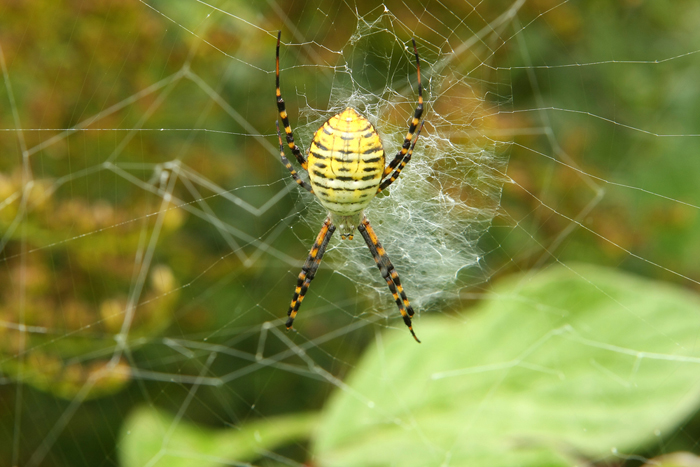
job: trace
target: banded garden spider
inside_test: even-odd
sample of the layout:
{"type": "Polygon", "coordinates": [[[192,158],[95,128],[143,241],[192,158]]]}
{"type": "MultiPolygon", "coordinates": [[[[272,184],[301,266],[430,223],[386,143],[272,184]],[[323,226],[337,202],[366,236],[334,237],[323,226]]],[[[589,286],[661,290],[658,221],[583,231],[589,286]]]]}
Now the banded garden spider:
{"type": "Polygon", "coordinates": [[[297,184],[314,195],[328,211],[328,215],[300,272],[288,313],[287,330],[291,329],[301,304],[311,282],[314,278],[332,234],[339,226],[342,239],[353,240],[353,233],[356,226],[366,243],[377,265],[391,292],[405,323],[415,340],[420,343],[413,330],[411,319],[415,313],[404,291],[398,274],[381,244],[363,211],[375,195],[390,186],[399,176],[404,167],[410,160],[423,125],[418,128],[423,109],[423,104],[419,57],[415,41],[413,45],[417,68],[418,104],[401,148],[390,163],[385,167],[385,155],[379,135],[371,123],[351,106],[328,120],[318,129],[313,138],[306,158],[295,142],[280,89],[279,69],[280,31],[277,38],[276,57],[276,97],[279,114],[284,126],[287,144],[302,168],[308,172],[310,184],[301,179],[285,155],[278,120],[277,129],[281,160],[297,184]]]}

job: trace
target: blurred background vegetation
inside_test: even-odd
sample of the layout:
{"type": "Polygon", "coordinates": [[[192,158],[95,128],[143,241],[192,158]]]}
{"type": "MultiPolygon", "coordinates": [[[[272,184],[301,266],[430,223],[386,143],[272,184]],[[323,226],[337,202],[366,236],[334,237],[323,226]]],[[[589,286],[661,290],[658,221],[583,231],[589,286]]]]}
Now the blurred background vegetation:
{"type": "MultiPolygon", "coordinates": [[[[116,443],[121,424],[132,409],[146,403],[173,413],[187,406],[186,420],[214,427],[237,426],[251,420],[321,409],[334,385],[256,362],[263,322],[272,320],[279,329],[301,261],[306,255],[316,227],[297,222],[307,200],[293,190],[262,213],[240,209],[243,204],[262,207],[290,183],[287,174],[259,137],[274,145],[274,39],[271,33],[281,28],[292,42],[315,41],[329,50],[293,47],[284,54],[286,97],[293,123],[301,106],[326,107],[331,81],[317,68],[292,64],[335,64],[336,54],[356,31],[356,16],[376,11],[374,2],[273,2],[221,1],[215,5],[235,18],[195,1],[162,2],[10,0],[0,3],[0,40],[5,66],[0,94],[0,225],[3,246],[0,293],[0,465],[37,463],[50,466],[117,465],[116,443]],[[224,386],[202,386],[190,401],[190,383],[161,380],[154,375],[198,375],[206,368],[206,376],[236,375],[224,386]],[[137,307],[125,352],[114,358],[115,341],[130,307],[137,307]],[[237,199],[182,182],[186,170],[204,176],[237,199]],[[177,339],[223,345],[214,362],[204,363],[211,354],[182,348],[177,339]],[[245,225],[245,236],[225,229],[245,225]],[[197,216],[193,207],[208,212],[211,217],[197,216]]],[[[700,150],[700,57],[700,5],[696,2],[526,0],[515,17],[456,64],[503,112],[490,117],[500,140],[510,141],[508,174],[515,182],[504,186],[500,214],[481,242],[489,281],[464,290],[463,300],[444,310],[446,316],[461,313],[491,288],[491,280],[561,262],[579,261],[613,267],[699,292],[700,150]]],[[[449,51],[498,20],[514,3],[498,0],[473,5],[451,0],[430,4],[385,3],[398,20],[425,42],[449,51]]],[[[366,305],[352,282],[338,274],[319,274],[305,305],[304,333],[313,339],[352,324],[366,305]]],[[[376,326],[365,326],[304,348],[309,358],[341,381],[375,337],[376,326]]],[[[697,450],[700,428],[692,418],[670,445],[675,450],[697,450]]],[[[277,452],[303,463],[308,454],[304,440],[277,452]]],[[[266,340],[265,356],[287,348],[279,339],[266,340]]],[[[307,365],[298,356],[294,368],[307,365]]]]}

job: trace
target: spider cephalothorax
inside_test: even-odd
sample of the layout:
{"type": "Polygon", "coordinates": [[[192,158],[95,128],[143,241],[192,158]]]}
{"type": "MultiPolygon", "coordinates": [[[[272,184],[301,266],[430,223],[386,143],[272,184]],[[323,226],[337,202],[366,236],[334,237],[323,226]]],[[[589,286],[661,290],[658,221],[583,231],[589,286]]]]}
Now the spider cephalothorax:
{"type": "Polygon", "coordinates": [[[385,167],[385,155],[379,135],[367,118],[351,107],[332,117],[319,128],[312,139],[307,158],[295,143],[279,84],[279,66],[280,32],[278,36],[276,52],[276,95],[279,114],[283,124],[288,145],[301,167],[308,172],[310,184],[301,179],[286,157],[278,122],[277,129],[282,161],[298,184],[316,196],[329,213],[301,271],[288,313],[287,329],[291,329],[298,310],[319,266],[328,243],[336,228],[340,229],[341,238],[351,240],[356,227],[366,242],[381,273],[390,288],[404,321],[416,341],[420,342],[413,331],[411,320],[414,312],[403,289],[399,276],[376,235],[363,211],[374,197],[396,180],[410,159],[422,127],[418,128],[423,110],[422,87],[420,77],[420,62],[414,39],[413,44],[417,67],[418,93],[418,103],[402,146],[392,161],[385,167]]]}

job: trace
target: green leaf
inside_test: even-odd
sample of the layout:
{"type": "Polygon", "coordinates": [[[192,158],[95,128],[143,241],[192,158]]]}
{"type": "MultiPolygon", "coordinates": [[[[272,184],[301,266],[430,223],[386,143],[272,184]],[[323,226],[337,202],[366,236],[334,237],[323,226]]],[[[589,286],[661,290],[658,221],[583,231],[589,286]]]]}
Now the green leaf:
{"type": "Polygon", "coordinates": [[[689,452],[676,452],[674,453],[668,454],[648,460],[643,467],[700,467],[700,458],[689,452]]]}
{"type": "Polygon", "coordinates": [[[147,465],[153,467],[187,467],[191,466],[204,467],[227,465],[248,465],[247,462],[263,456],[264,452],[292,442],[308,439],[311,430],[316,424],[318,416],[314,414],[299,414],[292,416],[269,417],[263,420],[250,422],[238,428],[216,430],[177,419],[173,415],[151,407],[142,407],[135,410],[127,419],[122,429],[119,445],[120,463],[121,467],[133,467],[147,465]]]}
{"type": "Polygon", "coordinates": [[[598,461],[616,453],[629,454],[644,449],[654,438],[667,434],[695,410],[700,399],[700,299],[689,292],[667,284],[645,280],[609,269],[583,265],[574,267],[556,266],[543,272],[518,276],[499,283],[474,312],[458,316],[424,316],[413,325],[423,343],[419,346],[403,331],[380,338],[347,380],[347,386],[333,395],[312,445],[318,466],[440,466],[580,466],[584,458],[598,461]]]}

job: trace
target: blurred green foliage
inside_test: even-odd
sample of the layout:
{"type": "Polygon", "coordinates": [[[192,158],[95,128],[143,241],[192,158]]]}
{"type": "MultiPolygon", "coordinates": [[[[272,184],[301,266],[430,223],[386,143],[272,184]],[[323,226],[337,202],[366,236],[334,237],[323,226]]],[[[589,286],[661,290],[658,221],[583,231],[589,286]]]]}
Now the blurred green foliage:
{"type": "MultiPolygon", "coordinates": [[[[553,267],[542,273],[514,275],[496,285],[465,322],[452,317],[426,317],[420,321],[424,344],[419,346],[397,333],[379,341],[368,350],[342,386],[335,391],[319,416],[304,414],[283,418],[269,417],[217,432],[178,421],[151,408],[142,407],[122,427],[120,456],[124,466],[163,465],[198,466],[252,461],[281,444],[310,438],[313,465],[331,466],[440,465],[448,457],[452,466],[567,466],[614,463],[621,455],[637,453],[671,433],[696,410],[700,401],[700,383],[694,370],[700,361],[700,353],[696,345],[700,296],[658,281],[643,280],[610,268],[577,265],[553,267]]],[[[696,457],[675,455],[657,462],[661,465],[695,465],[696,457]]]]}
{"type": "Polygon", "coordinates": [[[623,274],[608,268],[576,265],[552,267],[542,273],[515,275],[497,284],[464,323],[451,316],[421,321],[425,344],[419,348],[395,334],[369,350],[346,382],[354,391],[337,391],[330,399],[311,446],[319,466],[403,465],[408,466],[440,465],[447,456],[454,466],[574,466],[594,462],[615,462],[616,453],[634,453],[668,433],[697,409],[700,399],[700,383],[694,370],[700,361],[700,353],[696,347],[700,297],[676,287],[623,274]]]}
{"type": "Polygon", "coordinates": [[[248,423],[241,427],[218,430],[210,429],[178,420],[171,415],[155,409],[143,407],[134,410],[122,427],[119,449],[120,465],[124,467],[134,467],[146,465],[176,467],[198,466],[203,467],[214,467],[228,463],[222,459],[234,459],[238,463],[253,461],[260,457],[261,452],[268,451],[293,442],[301,442],[308,438],[317,422],[317,414],[294,414],[285,416],[271,417],[255,422],[248,423]]]}
{"type": "Polygon", "coordinates": [[[518,44],[527,49],[527,55],[514,53],[508,56],[508,67],[526,67],[534,63],[544,67],[512,70],[514,108],[546,110],[513,114],[513,128],[550,127],[550,134],[515,136],[508,173],[522,186],[506,186],[502,203],[509,218],[498,225],[521,222],[522,228],[499,235],[500,229],[492,229],[502,249],[501,261],[513,258],[523,270],[549,262],[555,257],[562,261],[580,260],[624,268],[651,277],[669,280],[700,290],[700,286],[682,277],[700,277],[700,242],[696,242],[700,223],[697,206],[700,199],[699,184],[690,174],[700,172],[700,159],[692,156],[700,151],[700,113],[700,89],[693,83],[700,71],[696,50],[700,4],[690,1],[668,3],[632,0],[622,1],[561,2],[542,0],[526,3],[520,24],[528,26],[510,46],[518,44]],[[572,218],[582,224],[567,232],[572,218]],[[559,236],[564,230],[568,233],[561,243],[559,236]],[[578,169],[592,176],[581,176],[578,169]]]}

